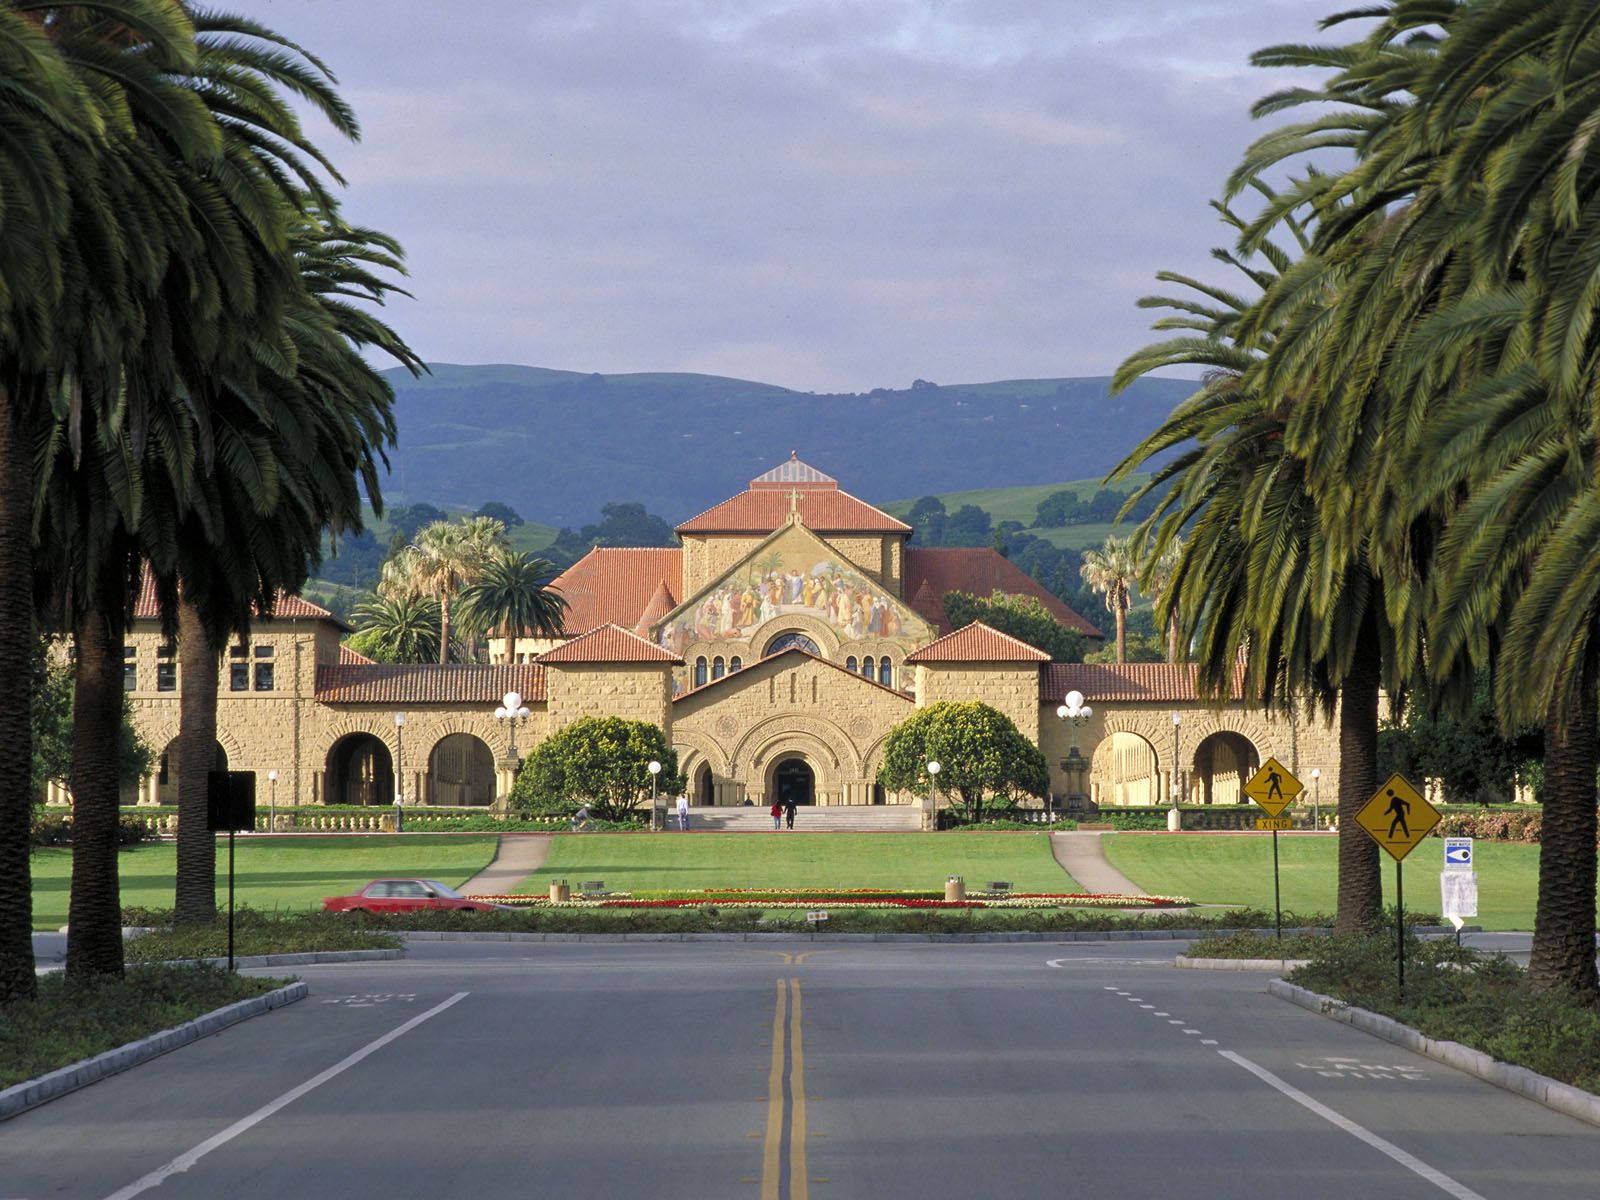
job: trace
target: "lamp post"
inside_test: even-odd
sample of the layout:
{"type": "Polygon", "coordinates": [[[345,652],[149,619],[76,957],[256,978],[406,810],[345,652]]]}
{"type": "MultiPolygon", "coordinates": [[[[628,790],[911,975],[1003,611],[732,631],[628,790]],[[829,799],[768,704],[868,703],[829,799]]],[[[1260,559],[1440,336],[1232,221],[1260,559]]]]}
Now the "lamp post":
{"type": "Polygon", "coordinates": [[[1168,817],[1169,831],[1177,831],[1181,826],[1181,815],[1179,810],[1180,790],[1179,774],[1181,714],[1173,710],[1171,717],[1174,733],[1174,746],[1171,773],[1171,806],[1168,817]]]}
{"type": "Polygon", "coordinates": [[[275,805],[276,784],[280,774],[275,768],[268,772],[270,804],[269,831],[276,831],[275,805]]]}
{"type": "Polygon", "coordinates": [[[506,720],[509,724],[509,735],[507,761],[514,763],[519,761],[515,742],[515,732],[518,721],[525,719],[530,715],[530,711],[523,703],[523,697],[517,692],[511,691],[504,694],[502,706],[496,708],[494,715],[497,720],[506,720]]]}
{"type": "Polygon", "coordinates": [[[1313,830],[1320,830],[1320,768],[1314,767],[1311,771],[1314,793],[1314,819],[1313,830]]]}
{"type": "Polygon", "coordinates": [[[656,760],[650,760],[646,766],[651,778],[652,800],[652,830],[661,831],[665,826],[664,809],[657,802],[657,792],[659,775],[662,769],[662,764],[656,760]]]}
{"type": "Polygon", "coordinates": [[[937,830],[937,811],[935,791],[938,773],[941,769],[941,764],[936,760],[930,760],[926,765],[929,781],[927,823],[929,829],[937,830]]]}
{"type": "Polygon", "coordinates": [[[402,735],[407,716],[403,711],[394,713],[394,722],[396,730],[396,763],[394,807],[396,832],[401,832],[403,828],[403,801],[404,791],[403,768],[403,746],[402,735]]]}
{"type": "MultiPolygon", "coordinates": [[[[1083,787],[1083,780],[1088,763],[1079,750],[1078,739],[1078,728],[1089,721],[1093,713],[1092,707],[1085,703],[1083,694],[1075,689],[1066,693],[1063,704],[1056,709],[1057,717],[1068,722],[1071,732],[1071,746],[1068,755],[1061,764],[1067,776],[1069,811],[1082,808],[1087,797],[1083,787]]],[[[1047,798],[1046,805],[1048,813],[1049,802],[1047,798]]]]}

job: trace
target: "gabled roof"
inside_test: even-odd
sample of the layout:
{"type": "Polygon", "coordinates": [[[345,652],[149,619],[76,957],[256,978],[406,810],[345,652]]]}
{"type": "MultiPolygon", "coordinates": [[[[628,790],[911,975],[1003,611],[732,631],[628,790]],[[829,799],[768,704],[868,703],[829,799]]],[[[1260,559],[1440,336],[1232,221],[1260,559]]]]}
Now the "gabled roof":
{"type": "Polygon", "coordinates": [[[983,663],[1016,662],[1048,663],[1050,656],[1027,643],[977,621],[943,637],[907,656],[906,664],[958,662],[978,662],[983,663]]]}
{"type": "MultiPolygon", "coordinates": [[[[1069,690],[1079,690],[1090,703],[1112,702],[1133,703],[1200,703],[1195,686],[1195,665],[1166,663],[1084,663],[1058,664],[1048,665],[1041,673],[1041,704],[1058,704],[1069,690]]],[[[1241,664],[1234,671],[1229,690],[1231,701],[1243,700],[1243,668],[1241,664]]]]}
{"type": "Polygon", "coordinates": [[[798,646],[792,646],[774,654],[758,659],[738,671],[732,671],[721,677],[679,693],[672,698],[674,703],[693,697],[699,697],[714,689],[752,678],[765,666],[776,664],[789,656],[796,655],[834,670],[864,686],[875,688],[913,704],[915,699],[905,692],[849,670],[841,664],[809,652],[798,646]]]}
{"type": "MultiPolygon", "coordinates": [[[[835,487],[812,489],[796,488],[793,502],[803,523],[811,529],[827,533],[882,532],[910,533],[910,527],[892,516],[835,487]]],[[[677,533],[770,533],[787,521],[791,505],[791,494],[783,489],[752,490],[737,495],[679,525],[677,533]]]]}
{"type": "MultiPolygon", "coordinates": [[[[353,628],[328,610],[295,595],[280,590],[277,594],[271,618],[257,615],[259,619],[298,619],[325,620],[348,632],[353,628]]],[[[158,620],[160,616],[154,577],[148,569],[142,575],[140,591],[135,601],[132,615],[135,620],[158,620]]]]}
{"type": "Polygon", "coordinates": [[[943,609],[943,596],[955,590],[987,598],[995,590],[1036,599],[1064,626],[1097,640],[1103,640],[1102,632],[1015,565],[991,548],[908,548],[904,552],[904,592],[919,613],[940,629],[949,629],[943,609]],[[924,587],[935,600],[931,605],[924,598],[924,587]]]}
{"type": "Polygon", "coordinates": [[[542,702],[546,699],[545,668],[536,664],[455,665],[404,664],[341,665],[318,666],[315,687],[315,700],[329,704],[381,704],[385,705],[476,704],[491,708],[499,704],[507,691],[519,691],[528,703],[542,702]]]}
{"type": "Polygon", "coordinates": [[[596,547],[550,584],[567,602],[562,626],[570,633],[590,630],[609,622],[628,628],[635,627],[663,584],[672,596],[680,594],[682,573],[680,548],[624,548],[596,547]]]}
{"type": "Polygon", "coordinates": [[[376,665],[376,661],[352,649],[342,642],[339,647],[338,664],[343,665],[376,665]]]}
{"type": "Polygon", "coordinates": [[[796,451],[791,451],[790,459],[750,481],[750,488],[754,490],[766,488],[816,487],[837,488],[836,479],[799,460],[796,451]]]}
{"type": "Polygon", "coordinates": [[[625,662],[634,663],[678,664],[683,661],[644,638],[608,622],[539,656],[540,664],[625,662]]]}

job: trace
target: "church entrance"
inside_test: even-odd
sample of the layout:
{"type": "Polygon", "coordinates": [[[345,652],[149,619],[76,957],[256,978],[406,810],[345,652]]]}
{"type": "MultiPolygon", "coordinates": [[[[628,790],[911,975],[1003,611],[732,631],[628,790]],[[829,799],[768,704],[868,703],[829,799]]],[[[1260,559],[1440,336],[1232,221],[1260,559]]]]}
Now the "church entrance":
{"type": "Polygon", "coordinates": [[[801,758],[791,758],[780,763],[773,774],[777,802],[787,805],[791,799],[797,805],[814,805],[814,775],[812,770],[801,758]]]}

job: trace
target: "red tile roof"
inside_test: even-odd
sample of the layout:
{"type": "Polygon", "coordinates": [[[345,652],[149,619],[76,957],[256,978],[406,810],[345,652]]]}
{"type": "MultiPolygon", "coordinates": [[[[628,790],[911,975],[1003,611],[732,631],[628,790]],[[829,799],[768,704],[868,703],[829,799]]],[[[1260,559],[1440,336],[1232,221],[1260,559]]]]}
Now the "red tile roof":
{"type": "MultiPolygon", "coordinates": [[[[298,596],[279,591],[271,617],[279,619],[302,619],[325,620],[337,625],[347,632],[353,628],[327,610],[298,596]]],[[[147,569],[143,574],[140,591],[134,605],[133,618],[137,620],[154,620],[160,617],[154,576],[147,569]]]]}
{"type": "Polygon", "coordinates": [[[1051,656],[1024,642],[980,622],[973,622],[960,630],[942,637],[906,657],[907,664],[953,662],[1021,662],[1048,663],[1051,656]]]}
{"type": "MultiPolygon", "coordinates": [[[[1105,702],[1138,703],[1201,703],[1195,688],[1195,666],[1191,664],[1156,663],[1094,664],[1057,664],[1048,665],[1041,674],[1041,704],[1059,704],[1069,690],[1080,690],[1091,704],[1105,702]]],[[[1230,699],[1243,700],[1243,669],[1242,665],[1235,669],[1230,688],[1230,699]]]]}
{"type": "Polygon", "coordinates": [[[482,705],[490,709],[500,704],[505,693],[518,690],[528,704],[545,701],[545,669],[537,664],[453,665],[405,664],[341,665],[318,666],[314,699],[329,704],[440,705],[482,705]]]}
{"type": "Polygon", "coordinates": [[[341,643],[339,647],[339,653],[338,664],[343,665],[376,665],[376,661],[355,651],[345,644],[341,643]]]}
{"type": "Polygon", "coordinates": [[[684,661],[651,642],[614,624],[607,623],[547,652],[539,657],[539,663],[607,663],[611,662],[677,664],[684,661]]]}
{"type": "Polygon", "coordinates": [[[642,637],[648,637],[649,628],[669,614],[678,605],[664,579],[634,624],[634,630],[642,637]]]}
{"type": "Polygon", "coordinates": [[[660,587],[665,585],[670,595],[681,594],[681,550],[677,548],[620,548],[596,547],[556,579],[550,586],[568,601],[562,625],[569,634],[590,630],[609,622],[628,628],[636,626],[660,587]]]}
{"type": "MultiPolygon", "coordinates": [[[[794,485],[795,503],[804,524],[812,530],[823,533],[870,532],[910,533],[910,527],[892,516],[833,486],[794,485]]],[[[771,533],[784,524],[790,511],[791,497],[789,487],[763,485],[760,489],[753,484],[751,490],[738,494],[676,527],[678,533],[771,533]]]]}
{"type": "Polygon", "coordinates": [[[949,628],[943,608],[943,596],[954,590],[987,598],[995,590],[1036,599],[1063,625],[1097,641],[1103,639],[1103,633],[1015,565],[992,549],[986,548],[907,548],[904,553],[904,593],[915,610],[942,631],[949,628]],[[925,599],[924,586],[935,601],[931,605],[925,599]]]}

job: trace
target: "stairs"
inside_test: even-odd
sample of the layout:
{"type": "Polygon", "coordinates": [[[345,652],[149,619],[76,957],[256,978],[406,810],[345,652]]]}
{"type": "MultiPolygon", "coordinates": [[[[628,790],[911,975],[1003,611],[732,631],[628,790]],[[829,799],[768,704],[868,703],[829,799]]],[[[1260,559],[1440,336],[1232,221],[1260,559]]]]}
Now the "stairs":
{"type": "MultiPolygon", "coordinates": [[[[885,805],[881,806],[802,806],[796,809],[795,832],[821,833],[834,832],[913,832],[919,829],[919,810],[910,805],[885,805]]],[[[724,807],[692,807],[690,811],[690,831],[733,833],[773,833],[769,807],[728,806],[724,807]]],[[[670,828],[675,817],[669,808],[668,819],[670,828]]]]}

